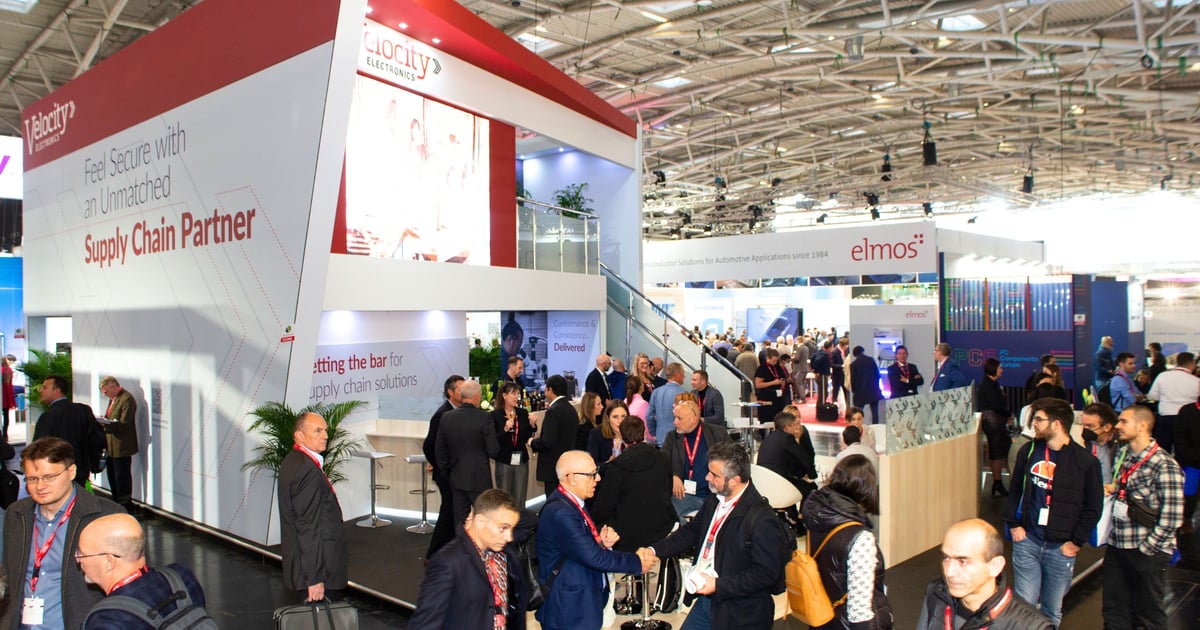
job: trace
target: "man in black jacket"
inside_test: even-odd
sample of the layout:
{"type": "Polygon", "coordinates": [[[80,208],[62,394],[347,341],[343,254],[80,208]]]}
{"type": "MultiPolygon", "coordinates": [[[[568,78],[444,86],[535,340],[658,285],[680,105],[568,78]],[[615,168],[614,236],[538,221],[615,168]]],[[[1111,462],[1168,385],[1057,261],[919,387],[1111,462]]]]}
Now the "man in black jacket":
{"type": "Polygon", "coordinates": [[[725,404],[721,392],[709,384],[709,376],[707,370],[696,370],[691,377],[692,394],[696,396],[703,422],[725,426],[725,404]]]}
{"type": "Polygon", "coordinates": [[[1040,610],[1058,625],[1062,617],[1062,600],[1071,583],[1076,555],[1091,534],[1102,512],[1103,491],[1099,461],[1081,446],[1070,439],[1069,430],[1075,414],[1068,402],[1059,399],[1047,398],[1032,402],[1031,415],[1036,436],[1034,441],[1020,449],[1012,473],[1012,488],[1007,501],[1005,519],[1012,535],[1014,588],[1018,596],[1032,604],[1040,604],[1040,610]]]}
{"type": "Polygon", "coordinates": [[[105,436],[90,407],[81,403],[75,403],[69,399],[69,385],[64,377],[50,376],[45,379],[39,389],[43,403],[48,407],[38,420],[33,435],[34,440],[52,435],[64,440],[73,447],[75,468],[75,482],[86,487],[91,472],[100,470],[98,465],[105,447],[105,436]]]}
{"type": "Polygon", "coordinates": [[[815,456],[810,437],[807,441],[807,450],[800,442],[805,433],[801,419],[788,412],[781,412],[774,418],[775,428],[763,440],[758,457],[758,464],[784,477],[806,496],[817,487],[813,480],[817,475],[815,464],[815,456]]]}
{"type": "Polygon", "coordinates": [[[467,628],[493,628],[498,617],[503,617],[503,626],[510,630],[520,630],[526,627],[527,586],[524,582],[514,543],[528,538],[535,522],[522,522],[520,510],[513,498],[502,490],[492,489],[480,494],[475,500],[470,513],[452,541],[430,562],[423,579],[416,608],[407,626],[413,630],[431,630],[467,628]]]}
{"type": "Polygon", "coordinates": [[[452,488],[445,474],[445,469],[438,464],[436,456],[436,445],[442,416],[447,412],[458,407],[462,403],[457,391],[459,385],[465,380],[462,376],[455,374],[445,379],[443,391],[445,400],[430,419],[426,437],[422,447],[427,462],[426,469],[430,472],[437,487],[440,500],[438,516],[425,557],[430,559],[436,551],[453,539],[455,526],[453,514],[452,488]]]}
{"type": "Polygon", "coordinates": [[[606,375],[607,371],[612,367],[612,359],[606,354],[601,353],[597,358],[594,369],[587,376],[585,382],[585,392],[593,393],[599,396],[605,406],[612,397],[606,375]]]}
{"type": "Polygon", "coordinates": [[[924,384],[924,377],[920,374],[916,365],[908,362],[908,349],[903,345],[899,345],[895,351],[895,362],[888,366],[887,370],[890,388],[890,397],[894,399],[900,397],[916,395],[920,386],[924,384]]]}
{"type": "Polygon", "coordinates": [[[674,430],[667,433],[662,445],[662,450],[670,459],[673,476],[672,502],[682,525],[684,516],[698,510],[710,493],[705,477],[708,469],[708,454],[716,444],[730,441],[725,427],[702,422],[697,403],[690,401],[684,401],[674,406],[674,430]]]}
{"type": "Polygon", "coordinates": [[[499,446],[494,423],[490,414],[480,408],[482,393],[481,385],[477,381],[467,380],[458,385],[458,394],[461,399],[461,406],[443,415],[436,443],[436,455],[438,463],[444,470],[452,490],[453,522],[456,526],[465,520],[475,499],[484,491],[493,487],[490,461],[499,454],[499,446]]]}
{"type": "Polygon", "coordinates": [[[548,406],[541,424],[541,434],[531,442],[530,447],[539,454],[536,470],[536,478],[543,483],[547,499],[558,486],[558,478],[555,470],[559,457],[565,452],[573,448],[579,420],[578,413],[566,397],[567,385],[565,378],[556,374],[547,379],[545,388],[548,406]]]}
{"type": "Polygon", "coordinates": [[[692,606],[684,625],[696,623],[698,627],[727,628],[770,628],[774,617],[773,595],[783,592],[784,570],[796,543],[751,483],[749,455],[739,443],[721,442],[713,445],[709,452],[706,483],[711,487],[711,493],[693,519],[663,540],[637,551],[644,561],[681,555],[690,549],[696,549],[692,568],[688,573],[685,603],[692,606]]]}
{"type": "Polygon", "coordinates": [[[1054,630],[1053,623],[1029,604],[1014,595],[1004,582],[1004,543],[997,530],[984,520],[975,518],[957,522],[946,533],[941,547],[943,577],[935,579],[928,584],[916,630],[942,630],[945,626],[964,630],[1054,630]]]}
{"type": "Polygon", "coordinates": [[[281,464],[278,481],[278,502],[281,532],[281,553],[285,588],[299,592],[305,601],[320,601],[327,597],[339,599],[337,592],[345,588],[349,579],[341,509],[331,483],[324,473],[322,455],[328,444],[327,422],[319,414],[307,412],[297,418],[293,435],[294,447],[281,464]]]}

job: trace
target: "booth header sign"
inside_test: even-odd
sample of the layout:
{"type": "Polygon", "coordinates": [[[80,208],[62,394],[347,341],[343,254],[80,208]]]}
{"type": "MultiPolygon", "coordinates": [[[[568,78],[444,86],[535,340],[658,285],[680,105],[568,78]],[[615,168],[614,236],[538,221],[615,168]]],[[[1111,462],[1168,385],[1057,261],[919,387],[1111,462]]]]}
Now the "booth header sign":
{"type": "Polygon", "coordinates": [[[0,136],[0,198],[17,199],[23,199],[23,168],[22,139],[17,137],[0,136]]]}
{"type": "Polygon", "coordinates": [[[401,33],[367,19],[364,23],[363,36],[358,65],[360,72],[393,84],[414,87],[424,85],[440,75],[443,69],[439,51],[401,33]]]}
{"type": "Polygon", "coordinates": [[[930,221],[886,225],[879,225],[676,241],[651,241],[644,244],[646,284],[675,282],[757,278],[855,275],[936,271],[935,224],[930,221]]]}

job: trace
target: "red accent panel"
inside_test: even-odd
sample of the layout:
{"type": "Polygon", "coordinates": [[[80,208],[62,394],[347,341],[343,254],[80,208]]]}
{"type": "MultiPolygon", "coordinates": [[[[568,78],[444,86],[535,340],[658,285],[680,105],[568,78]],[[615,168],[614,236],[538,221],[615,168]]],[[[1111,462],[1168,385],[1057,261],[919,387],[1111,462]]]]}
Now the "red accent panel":
{"type": "Polygon", "coordinates": [[[400,22],[408,23],[406,34],[582,114],[631,137],[637,137],[637,123],[555,67],[453,0],[370,0],[370,18],[391,28],[397,28],[400,22]],[[435,37],[441,40],[438,44],[431,43],[435,37]]]}
{"type": "Polygon", "coordinates": [[[347,241],[346,204],[346,164],[345,157],[343,157],[343,165],[333,226],[333,230],[331,242],[331,253],[338,254],[348,254],[347,241]]]}
{"type": "Polygon", "coordinates": [[[515,204],[516,180],[515,127],[492,120],[489,127],[490,151],[490,199],[491,267],[516,267],[516,244],[517,220],[515,204]]]}
{"type": "Polygon", "coordinates": [[[24,169],[29,170],[265,69],[335,38],[339,5],[338,0],[307,0],[300,6],[292,0],[205,0],[156,31],[145,36],[24,110],[21,116],[28,131],[32,114],[51,115],[57,106],[74,100],[74,114],[60,140],[30,155],[27,147],[24,169]]]}

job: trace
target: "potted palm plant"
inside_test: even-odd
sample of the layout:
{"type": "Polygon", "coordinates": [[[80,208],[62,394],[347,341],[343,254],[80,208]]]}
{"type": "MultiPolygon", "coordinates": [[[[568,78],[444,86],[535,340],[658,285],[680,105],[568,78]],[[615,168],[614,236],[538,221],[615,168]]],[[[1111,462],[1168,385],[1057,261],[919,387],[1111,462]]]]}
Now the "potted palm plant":
{"type": "Polygon", "coordinates": [[[244,470],[268,470],[277,478],[284,458],[294,449],[293,431],[296,419],[303,413],[313,412],[322,416],[327,421],[328,443],[324,456],[324,471],[330,482],[335,484],[347,479],[342,469],[345,463],[361,446],[361,441],[351,437],[350,433],[340,425],[350,413],[366,405],[366,401],[356,400],[330,404],[320,403],[307,406],[297,411],[280,402],[267,402],[250,413],[255,419],[247,431],[260,434],[264,442],[254,449],[258,456],[242,465],[244,470]]]}
{"type": "Polygon", "coordinates": [[[27,380],[26,401],[30,407],[45,411],[45,407],[41,402],[39,387],[45,379],[51,376],[59,376],[67,380],[69,386],[72,381],[72,361],[70,353],[60,353],[30,348],[29,352],[32,358],[15,368],[25,374],[27,380]]]}

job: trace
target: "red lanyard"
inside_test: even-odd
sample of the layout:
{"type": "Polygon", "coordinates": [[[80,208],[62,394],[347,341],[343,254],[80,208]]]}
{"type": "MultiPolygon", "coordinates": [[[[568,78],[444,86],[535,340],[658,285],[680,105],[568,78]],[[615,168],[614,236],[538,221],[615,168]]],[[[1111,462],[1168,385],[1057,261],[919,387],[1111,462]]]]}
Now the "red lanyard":
{"type": "Polygon", "coordinates": [[[136,572],[117,582],[109,589],[108,593],[110,594],[120,588],[138,579],[149,572],[146,567],[141,567],[136,572]]]}
{"type": "Polygon", "coordinates": [[[294,449],[299,451],[309,458],[314,463],[325,478],[331,490],[336,494],[333,485],[325,474],[321,462],[311,453],[306,449],[297,444],[294,444],[294,449]]]}
{"type": "Polygon", "coordinates": [[[1158,450],[1158,445],[1156,442],[1145,457],[1144,457],[1123,473],[1120,476],[1120,489],[1118,495],[1118,499],[1123,501],[1125,498],[1125,489],[1128,480],[1134,472],[1154,454],[1158,450]]]}
{"type": "Polygon", "coordinates": [[[692,480],[694,473],[694,463],[698,450],[699,441],[700,441],[702,437],[699,426],[696,431],[696,438],[690,448],[689,447],[686,436],[681,436],[681,440],[683,441],[685,447],[685,451],[688,461],[687,477],[692,480]]]}
{"type": "Polygon", "coordinates": [[[35,519],[34,530],[34,537],[33,544],[35,548],[35,552],[34,568],[30,582],[31,584],[31,594],[35,592],[40,574],[40,568],[45,557],[52,547],[58,531],[69,519],[75,503],[77,496],[71,499],[71,501],[52,533],[44,545],[39,547],[38,542],[38,528],[35,519]]]}
{"type": "Polygon", "coordinates": [[[593,537],[597,543],[602,545],[601,538],[593,521],[585,509],[575,501],[572,495],[560,483],[557,490],[565,496],[581,513],[593,537]]]}
{"type": "Polygon", "coordinates": [[[701,559],[707,559],[715,544],[715,539],[724,523],[732,512],[740,498],[740,495],[720,518],[714,518],[710,526],[709,532],[705,540],[701,555],[701,559]]]}
{"type": "Polygon", "coordinates": [[[1053,481],[1053,467],[1051,467],[1050,451],[1048,447],[1048,442],[1044,446],[1044,454],[1045,468],[1051,472],[1051,473],[1047,480],[1046,499],[1045,503],[1047,508],[1049,508],[1051,504],[1051,500],[1053,481]]]}
{"type": "MultiPolygon", "coordinates": [[[[1003,598],[993,607],[989,611],[989,617],[992,622],[1001,614],[1012,598],[1011,589],[1006,589],[1003,598]]],[[[951,606],[947,605],[945,608],[944,618],[946,630],[953,630],[953,614],[951,606]]],[[[980,626],[980,630],[986,630],[987,625],[980,626]]]]}

